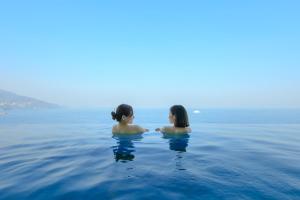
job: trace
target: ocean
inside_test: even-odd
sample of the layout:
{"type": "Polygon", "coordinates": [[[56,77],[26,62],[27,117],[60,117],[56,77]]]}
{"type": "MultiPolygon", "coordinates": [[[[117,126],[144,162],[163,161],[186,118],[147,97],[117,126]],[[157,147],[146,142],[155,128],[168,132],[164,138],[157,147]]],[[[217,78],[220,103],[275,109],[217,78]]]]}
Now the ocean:
{"type": "Polygon", "coordinates": [[[72,109],[26,110],[11,111],[6,116],[0,116],[0,200],[20,199],[24,200],[61,199],[73,200],[80,199],[203,199],[300,199],[300,110],[286,109],[200,109],[198,113],[188,109],[192,133],[180,135],[165,135],[155,132],[154,129],[168,124],[168,108],[162,109],[135,109],[135,123],[151,130],[143,135],[112,135],[111,128],[115,122],[111,120],[110,109],[72,109]]]}

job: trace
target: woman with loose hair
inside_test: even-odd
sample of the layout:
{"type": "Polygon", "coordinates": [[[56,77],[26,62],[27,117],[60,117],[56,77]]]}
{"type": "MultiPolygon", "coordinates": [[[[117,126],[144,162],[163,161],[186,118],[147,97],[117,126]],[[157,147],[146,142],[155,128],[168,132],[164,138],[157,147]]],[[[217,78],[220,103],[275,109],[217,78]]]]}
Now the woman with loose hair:
{"type": "Polygon", "coordinates": [[[172,125],[173,123],[173,126],[166,126],[162,128],[158,128],[155,130],[164,133],[190,133],[191,131],[191,129],[189,127],[189,122],[187,112],[185,108],[181,105],[175,105],[170,108],[169,116],[169,120],[172,125]]]}

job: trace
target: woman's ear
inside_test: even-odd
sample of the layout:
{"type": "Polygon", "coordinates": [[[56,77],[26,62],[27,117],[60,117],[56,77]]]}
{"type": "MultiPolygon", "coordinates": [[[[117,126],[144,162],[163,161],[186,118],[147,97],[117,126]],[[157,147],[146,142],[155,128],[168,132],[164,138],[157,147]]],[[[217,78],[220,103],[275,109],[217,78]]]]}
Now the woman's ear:
{"type": "Polygon", "coordinates": [[[128,118],[124,115],[122,115],[122,121],[126,121],[127,119],[128,118]]]}

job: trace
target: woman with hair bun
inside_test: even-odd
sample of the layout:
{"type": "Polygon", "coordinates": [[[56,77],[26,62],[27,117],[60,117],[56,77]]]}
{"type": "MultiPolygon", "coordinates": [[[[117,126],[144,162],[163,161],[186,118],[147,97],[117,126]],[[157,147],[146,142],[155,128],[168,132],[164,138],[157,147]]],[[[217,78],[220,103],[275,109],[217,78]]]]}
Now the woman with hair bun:
{"type": "Polygon", "coordinates": [[[149,131],[148,129],[145,129],[137,125],[132,125],[134,117],[133,109],[132,106],[126,104],[122,104],[117,107],[116,111],[111,112],[112,118],[112,119],[117,121],[118,123],[117,125],[113,126],[112,130],[113,134],[134,134],[143,133],[149,131]]]}

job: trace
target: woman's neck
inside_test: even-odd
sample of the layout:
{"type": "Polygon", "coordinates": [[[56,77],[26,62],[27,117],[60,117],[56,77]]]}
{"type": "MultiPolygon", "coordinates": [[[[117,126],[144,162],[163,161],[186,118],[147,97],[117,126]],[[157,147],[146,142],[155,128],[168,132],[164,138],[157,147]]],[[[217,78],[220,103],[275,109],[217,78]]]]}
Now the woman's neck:
{"type": "Polygon", "coordinates": [[[189,127],[177,127],[174,125],[172,126],[175,128],[180,129],[185,129],[189,127]]]}
{"type": "Polygon", "coordinates": [[[127,126],[129,124],[125,122],[119,122],[119,125],[122,126],[127,126]]]}

